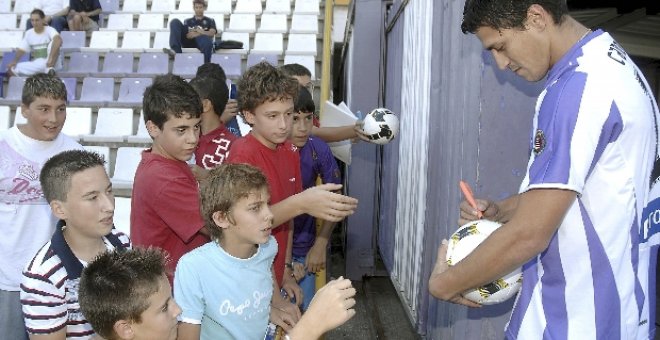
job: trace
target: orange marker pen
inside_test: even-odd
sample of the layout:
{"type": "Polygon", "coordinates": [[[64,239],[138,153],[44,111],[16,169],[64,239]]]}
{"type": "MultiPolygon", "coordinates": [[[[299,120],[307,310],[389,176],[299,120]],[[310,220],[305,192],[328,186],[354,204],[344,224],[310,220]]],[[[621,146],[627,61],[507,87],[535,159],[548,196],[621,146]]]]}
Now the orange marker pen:
{"type": "Polygon", "coordinates": [[[477,212],[477,216],[480,220],[483,216],[483,213],[479,209],[474,198],[473,193],[468,183],[462,180],[459,183],[460,188],[467,201],[477,212]]]}

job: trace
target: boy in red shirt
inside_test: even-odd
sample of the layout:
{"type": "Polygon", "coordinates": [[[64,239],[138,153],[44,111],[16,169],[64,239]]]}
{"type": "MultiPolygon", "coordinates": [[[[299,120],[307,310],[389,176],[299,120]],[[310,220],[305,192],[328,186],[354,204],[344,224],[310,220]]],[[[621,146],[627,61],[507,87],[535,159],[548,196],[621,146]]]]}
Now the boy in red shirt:
{"type": "Polygon", "coordinates": [[[207,232],[200,214],[197,182],[187,162],[192,156],[198,144],[202,106],[200,98],[192,87],[184,79],[171,74],[155,77],[153,84],[145,90],[143,101],[144,117],[147,129],[153,140],[152,148],[143,152],[141,161],[136,171],[131,204],[131,237],[135,245],[160,247],[169,253],[171,259],[168,263],[167,274],[171,281],[178,259],[189,251],[209,241],[207,232]]]}
{"type": "MultiPolygon", "coordinates": [[[[291,130],[295,99],[298,91],[298,84],[295,80],[266,62],[262,62],[248,69],[238,81],[238,103],[242,118],[252,127],[250,134],[235,141],[232,146],[228,161],[232,163],[246,163],[260,168],[268,180],[271,193],[271,207],[274,217],[273,235],[278,243],[278,252],[273,265],[277,287],[282,286],[289,296],[294,297],[299,304],[302,300],[302,293],[293,276],[291,255],[293,231],[292,218],[303,213],[333,221],[338,221],[353,213],[357,203],[356,199],[330,192],[342,188],[337,184],[328,184],[311,188],[301,193],[302,185],[298,149],[287,140],[291,130]]],[[[295,323],[298,317],[285,312],[279,313],[283,308],[277,308],[283,302],[279,298],[279,292],[274,292],[272,305],[276,308],[271,308],[271,321],[288,331],[295,323]]]]}

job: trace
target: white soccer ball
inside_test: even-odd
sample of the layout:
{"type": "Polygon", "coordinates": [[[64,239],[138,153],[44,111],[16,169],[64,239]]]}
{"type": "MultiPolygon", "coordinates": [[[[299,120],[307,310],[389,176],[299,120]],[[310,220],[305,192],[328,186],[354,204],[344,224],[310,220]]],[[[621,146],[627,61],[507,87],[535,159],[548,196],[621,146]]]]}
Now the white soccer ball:
{"type": "Polygon", "coordinates": [[[386,144],[395,138],[398,133],[399,127],[399,121],[397,117],[393,112],[386,108],[376,108],[364,117],[362,131],[369,136],[370,142],[377,144],[386,144]]]}
{"type": "MultiPolygon", "coordinates": [[[[460,227],[457,231],[453,233],[448,242],[447,257],[447,263],[451,266],[459,262],[468,255],[492,233],[496,229],[500,227],[500,223],[482,219],[470,222],[460,227]]],[[[507,300],[516,294],[520,289],[522,282],[522,273],[520,267],[502,278],[473,290],[465,292],[462,295],[467,299],[474,302],[485,305],[490,305],[500,303],[507,300]]]]}

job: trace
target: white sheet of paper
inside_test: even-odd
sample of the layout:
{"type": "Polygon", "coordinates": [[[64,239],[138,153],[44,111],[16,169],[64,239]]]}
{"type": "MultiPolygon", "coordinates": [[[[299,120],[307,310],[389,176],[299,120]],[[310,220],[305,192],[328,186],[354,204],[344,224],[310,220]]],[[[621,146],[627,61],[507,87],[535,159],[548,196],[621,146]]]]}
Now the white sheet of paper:
{"type": "MultiPolygon", "coordinates": [[[[349,125],[354,125],[357,118],[350,110],[344,102],[336,105],[329,101],[325,101],[320,121],[321,127],[333,127],[349,125]]],[[[351,148],[352,144],[350,140],[332,143],[328,143],[334,156],[349,166],[351,162],[351,148]]]]}

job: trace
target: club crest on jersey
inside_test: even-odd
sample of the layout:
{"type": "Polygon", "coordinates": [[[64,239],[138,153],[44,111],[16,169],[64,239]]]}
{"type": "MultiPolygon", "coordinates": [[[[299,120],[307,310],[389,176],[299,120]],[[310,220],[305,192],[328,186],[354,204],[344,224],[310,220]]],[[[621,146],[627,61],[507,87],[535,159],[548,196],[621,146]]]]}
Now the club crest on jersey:
{"type": "Polygon", "coordinates": [[[533,147],[533,151],[535,155],[539,155],[544,149],[546,145],[546,141],[545,138],[544,133],[541,129],[537,129],[537,130],[534,137],[533,147]]]}

